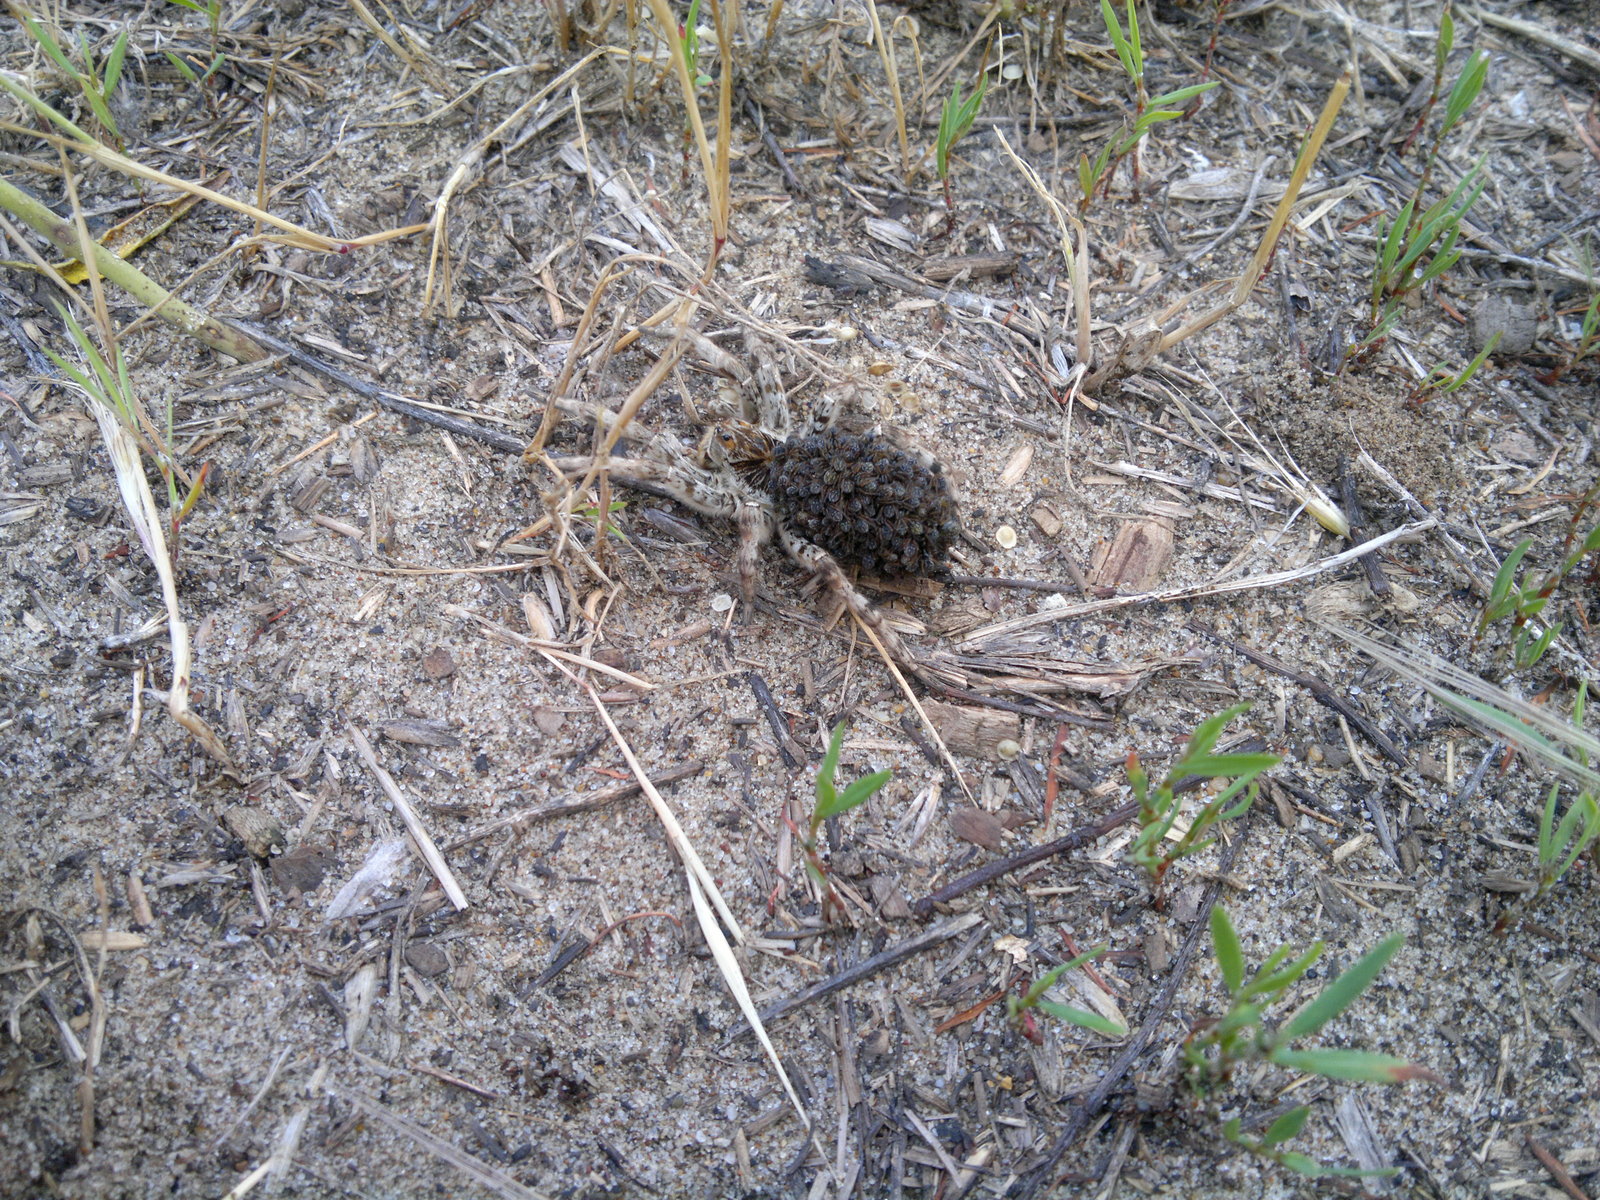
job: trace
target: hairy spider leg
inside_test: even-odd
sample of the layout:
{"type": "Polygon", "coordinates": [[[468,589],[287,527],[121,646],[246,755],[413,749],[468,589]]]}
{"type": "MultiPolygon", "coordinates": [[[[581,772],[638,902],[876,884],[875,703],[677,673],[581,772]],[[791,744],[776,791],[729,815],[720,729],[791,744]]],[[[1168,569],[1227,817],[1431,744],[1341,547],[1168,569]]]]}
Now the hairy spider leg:
{"type": "Polygon", "coordinates": [[[856,588],[832,554],[814,543],[792,532],[779,521],[776,527],[778,541],[791,561],[820,580],[849,611],[876,635],[889,655],[926,682],[934,682],[873,603],[856,588]]]}

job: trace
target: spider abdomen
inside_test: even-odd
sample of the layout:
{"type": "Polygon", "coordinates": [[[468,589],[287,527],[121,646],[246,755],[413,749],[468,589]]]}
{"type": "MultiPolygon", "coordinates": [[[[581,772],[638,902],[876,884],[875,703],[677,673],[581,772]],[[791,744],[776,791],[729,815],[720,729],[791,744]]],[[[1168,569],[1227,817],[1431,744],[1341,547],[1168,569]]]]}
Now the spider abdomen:
{"type": "Polygon", "coordinates": [[[874,433],[852,433],[833,429],[777,443],[773,448],[767,482],[778,516],[798,535],[822,547],[842,561],[885,576],[929,575],[945,571],[947,551],[960,529],[959,514],[948,483],[938,462],[926,461],[874,433]]]}

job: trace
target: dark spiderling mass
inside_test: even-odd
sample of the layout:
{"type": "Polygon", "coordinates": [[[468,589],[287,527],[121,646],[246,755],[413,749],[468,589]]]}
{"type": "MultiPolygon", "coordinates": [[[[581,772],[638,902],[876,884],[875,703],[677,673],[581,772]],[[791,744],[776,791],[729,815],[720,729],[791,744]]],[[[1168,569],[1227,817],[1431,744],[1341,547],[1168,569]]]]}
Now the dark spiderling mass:
{"type": "Polygon", "coordinates": [[[940,464],[925,462],[881,436],[830,430],[781,442],[773,448],[767,483],[778,514],[793,532],[822,547],[842,561],[885,576],[935,575],[945,572],[947,550],[961,529],[958,511],[940,464]]]}

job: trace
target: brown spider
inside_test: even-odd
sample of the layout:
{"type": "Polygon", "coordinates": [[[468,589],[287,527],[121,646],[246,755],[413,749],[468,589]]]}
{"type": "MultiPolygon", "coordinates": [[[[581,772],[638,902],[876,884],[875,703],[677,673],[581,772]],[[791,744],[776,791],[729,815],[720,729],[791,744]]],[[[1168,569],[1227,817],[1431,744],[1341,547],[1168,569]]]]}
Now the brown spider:
{"type": "MultiPolygon", "coordinates": [[[[946,552],[960,531],[959,513],[943,468],[932,456],[907,450],[879,432],[849,432],[835,425],[834,405],[828,401],[811,421],[797,428],[776,369],[758,341],[745,339],[754,369],[691,330],[692,347],[707,366],[738,384],[739,400],[708,414],[690,413],[706,432],[693,454],[675,438],[630,424],[626,435],[642,444],[640,457],[610,458],[603,464],[617,484],[662,493],[698,513],[733,520],[740,531],[736,564],[746,613],[754,603],[760,546],[774,539],[793,562],[818,578],[882,643],[892,656],[921,676],[927,674],[875,607],[848,578],[841,561],[889,576],[944,574],[946,552]]],[[[585,406],[569,406],[609,430],[617,418],[612,413],[585,406]]],[[[564,473],[584,472],[594,465],[589,459],[566,457],[552,460],[564,473]]]]}

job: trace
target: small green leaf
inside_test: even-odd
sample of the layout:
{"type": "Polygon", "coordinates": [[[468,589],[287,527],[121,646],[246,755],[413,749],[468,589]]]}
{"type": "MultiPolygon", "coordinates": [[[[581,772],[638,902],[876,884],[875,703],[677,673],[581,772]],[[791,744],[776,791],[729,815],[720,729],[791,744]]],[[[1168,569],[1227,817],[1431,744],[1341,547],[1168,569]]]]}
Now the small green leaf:
{"type": "Polygon", "coordinates": [[[833,729],[828,747],[817,773],[815,794],[818,808],[833,802],[836,796],[833,782],[846,729],[846,722],[840,721],[833,729]]]}
{"type": "Polygon", "coordinates": [[[199,80],[193,70],[184,60],[171,50],[164,50],[163,53],[176,69],[192,84],[198,84],[199,80]]]}
{"type": "Polygon", "coordinates": [[[1264,753],[1236,753],[1238,754],[1206,755],[1194,758],[1185,758],[1179,765],[1186,774],[1210,778],[1231,777],[1247,775],[1255,776],[1279,764],[1281,756],[1264,753]]]}
{"type": "Polygon", "coordinates": [[[1404,935],[1396,932],[1381,941],[1331,983],[1308,1005],[1297,1013],[1284,1028],[1282,1035],[1285,1040],[1292,1040],[1316,1032],[1351,1005],[1356,999],[1376,978],[1388,962],[1404,943],[1404,935]]]}
{"type": "Polygon", "coordinates": [[[125,29],[118,37],[106,61],[102,83],[103,94],[108,97],[114,92],[120,79],[128,42],[128,33],[125,29]]]}
{"type": "Polygon", "coordinates": [[[1388,1055],[1354,1050],[1327,1049],[1295,1050],[1279,1047],[1269,1054],[1270,1060],[1279,1066],[1332,1079],[1387,1084],[1404,1082],[1423,1073],[1432,1074],[1424,1068],[1415,1067],[1405,1060],[1388,1055]]]}
{"type": "Polygon", "coordinates": [[[1223,730],[1232,719],[1248,711],[1251,706],[1248,702],[1232,706],[1209,717],[1197,725],[1186,746],[1183,762],[1193,759],[1203,758],[1218,741],[1223,730]]]}
{"type": "Polygon", "coordinates": [[[1244,979],[1244,963],[1242,946],[1227,914],[1221,905],[1215,905],[1211,911],[1210,925],[1214,954],[1223,978],[1224,984],[1230,996],[1237,995],[1244,979]]]}
{"type": "Polygon", "coordinates": [[[1317,1178],[1324,1176],[1328,1171],[1321,1164],[1303,1154],[1296,1152],[1284,1152],[1276,1159],[1281,1165],[1308,1177],[1317,1178]]]}
{"type": "Polygon", "coordinates": [[[1134,54],[1110,0],[1100,0],[1101,12],[1106,29],[1125,72],[1130,80],[1137,80],[1141,72],[1135,64],[1134,54]]]}
{"type": "Polygon", "coordinates": [[[1451,91],[1446,106],[1446,111],[1441,130],[1441,137],[1463,117],[1477,97],[1485,82],[1490,55],[1482,49],[1473,51],[1451,91]]]}
{"type": "Polygon", "coordinates": [[[885,785],[892,777],[892,770],[882,770],[853,782],[829,803],[818,803],[817,814],[823,820],[843,814],[862,804],[885,785]]]}
{"type": "Polygon", "coordinates": [[[1127,1026],[1092,1012],[1061,1003],[1041,999],[1036,1003],[1039,1009],[1061,1020],[1093,1030],[1111,1037],[1124,1037],[1128,1031],[1127,1026]]]}
{"type": "Polygon", "coordinates": [[[1292,1109],[1278,1117],[1263,1135],[1262,1144],[1268,1147],[1274,1147],[1298,1135],[1304,1126],[1310,1114],[1310,1107],[1302,1105],[1292,1109]]]}
{"type": "Polygon", "coordinates": [[[39,45],[61,70],[73,77],[78,77],[79,73],[50,33],[32,17],[23,17],[23,23],[39,45]]]}
{"type": "Polygon", "coordinates": [[[1187,86],[1151,99],[1148,103],[1151,108],[1168,108],[1182,105],[1194,97],[1219,86],[1220,80],[1211,80],[1206,82],[1187,86]]]}
{"type": "Polygon", "coordinates": [[[1287,966],[1278,968],[1277,964],[1287,957],[1290,951],[1289,946],[1281,947],[1257,972],[1255,978],[1243,988],[1240,994],[1241,998],[1252,998],[1259,995],[1274,999],[1288,987],[1299,980],[1321,955],[1326,947],[1319,939],[1305,952],[1287,966]]]}

